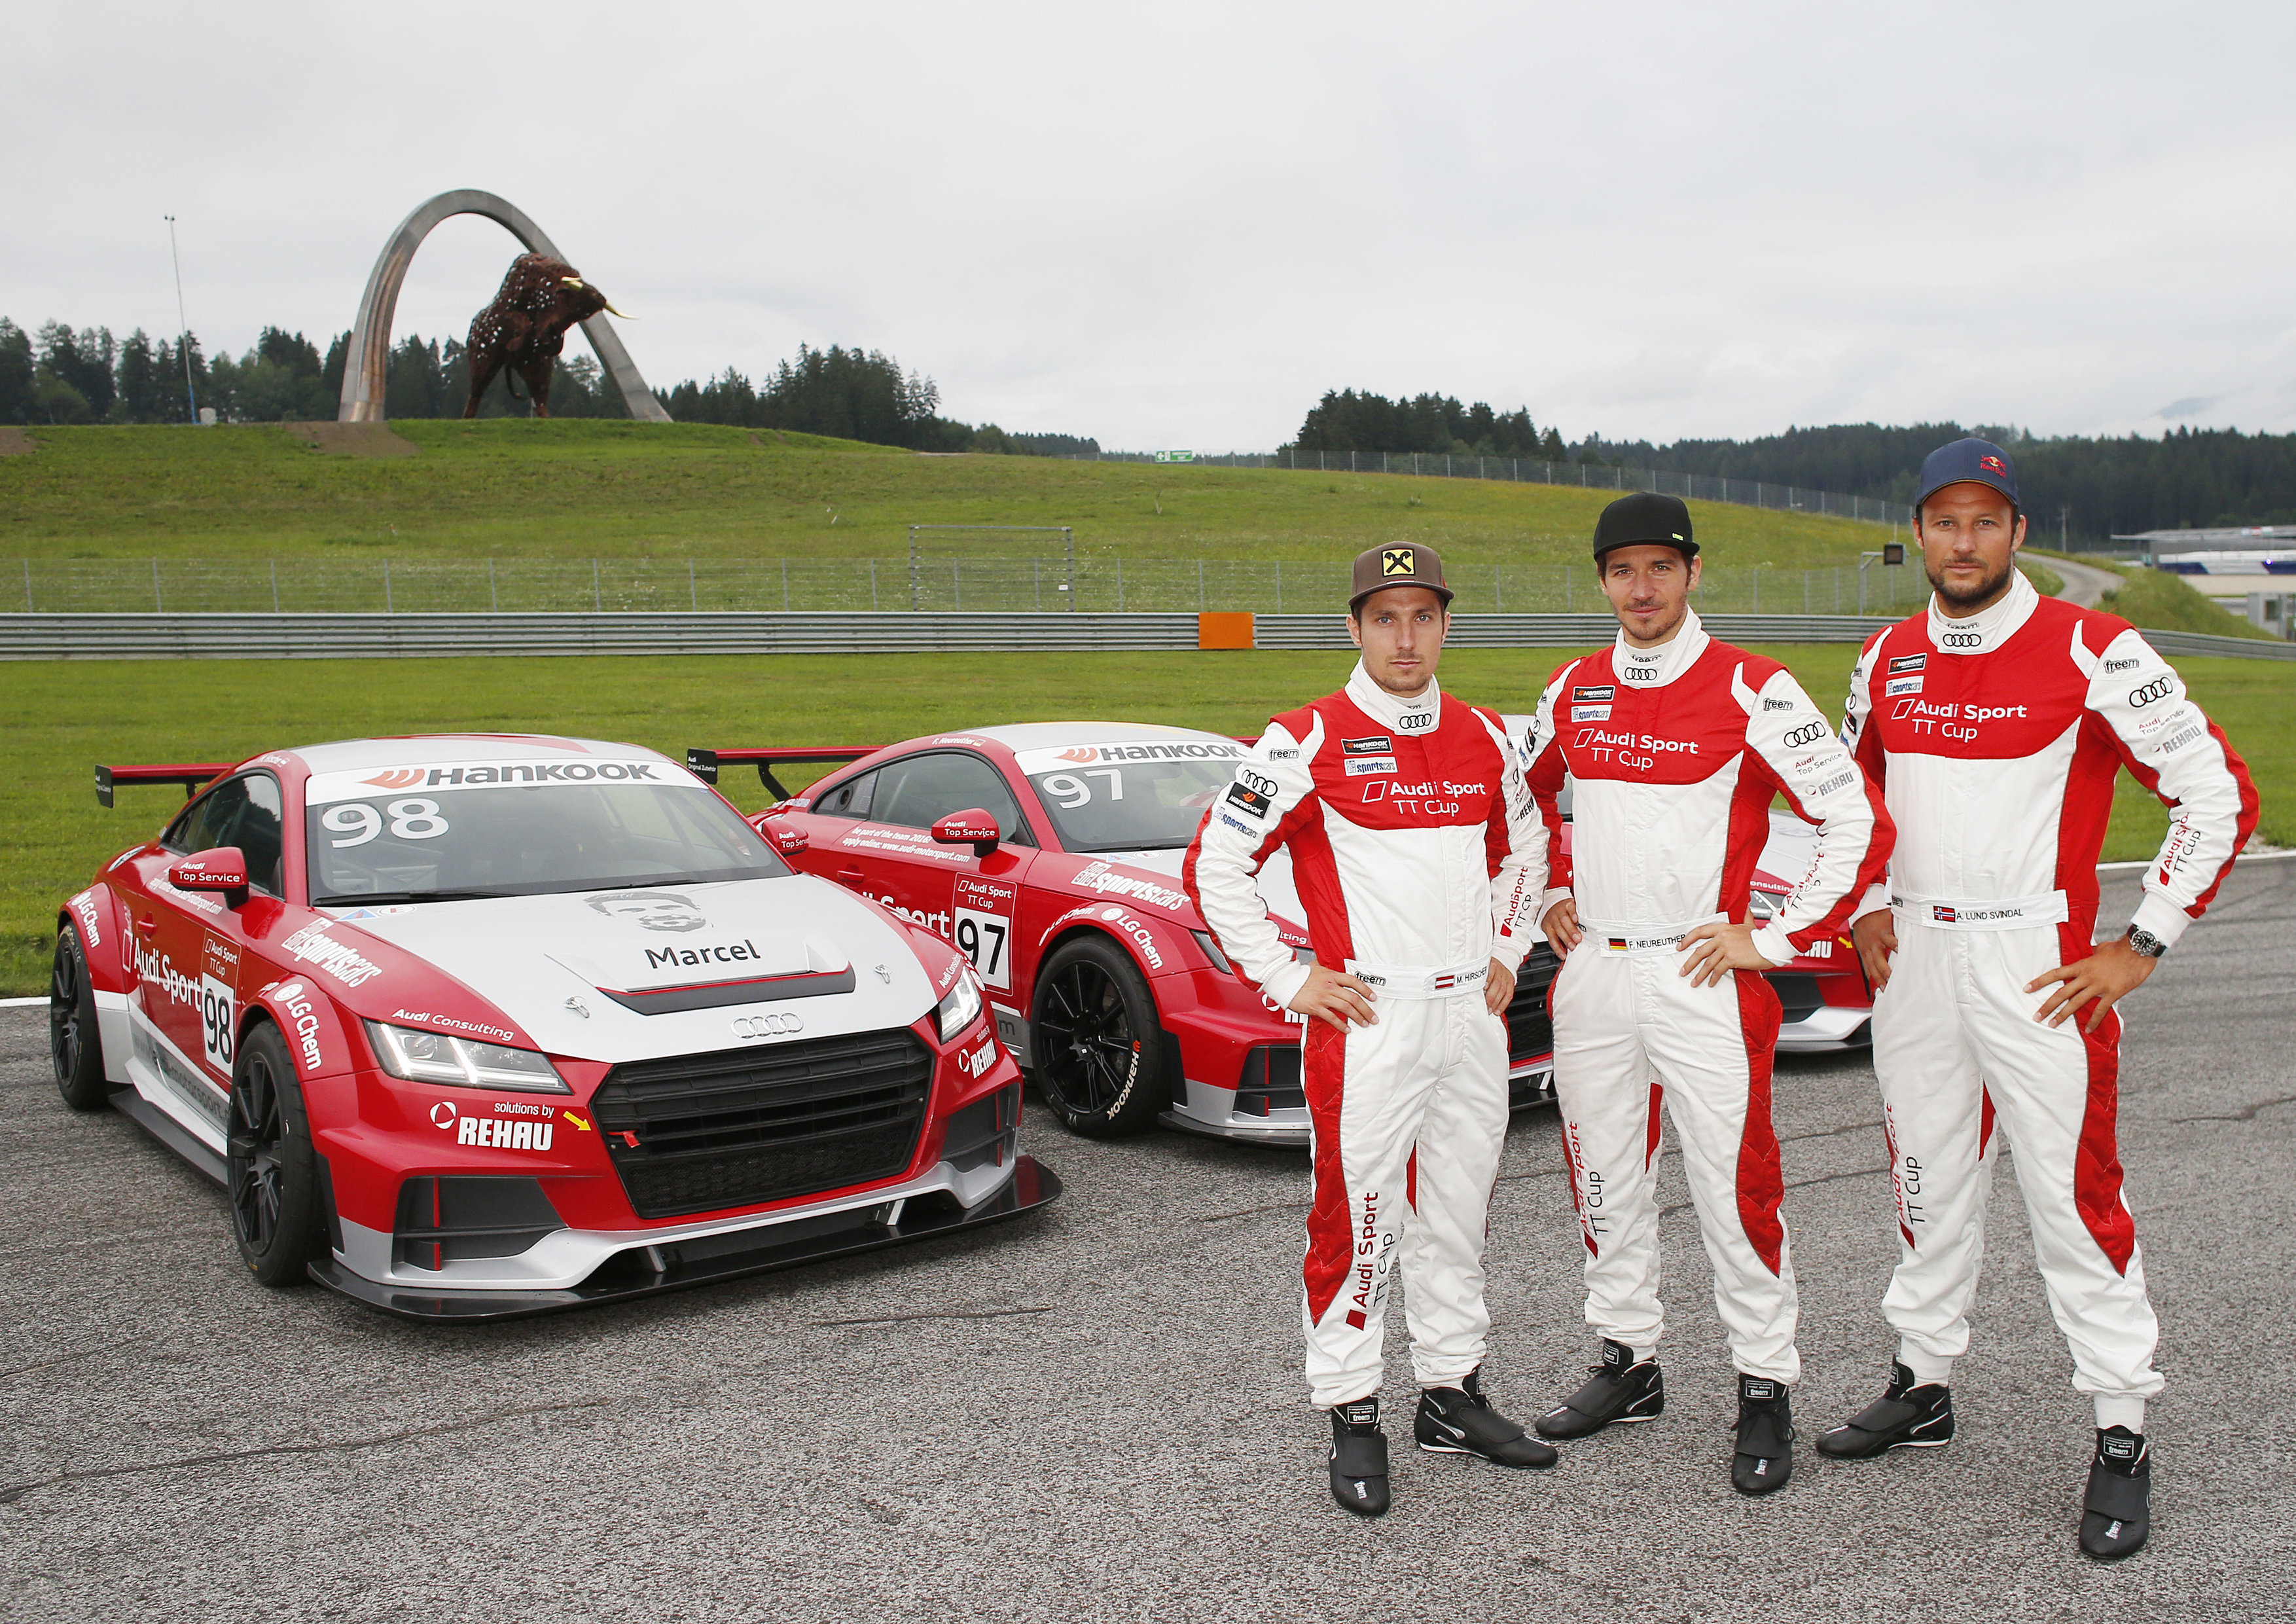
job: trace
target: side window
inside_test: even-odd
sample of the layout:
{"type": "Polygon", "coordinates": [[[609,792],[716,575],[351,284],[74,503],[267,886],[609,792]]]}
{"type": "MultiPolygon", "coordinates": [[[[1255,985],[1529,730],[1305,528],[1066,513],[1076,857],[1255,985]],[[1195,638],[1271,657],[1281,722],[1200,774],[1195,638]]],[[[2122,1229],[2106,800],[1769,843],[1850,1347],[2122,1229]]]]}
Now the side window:
{"type": "Polygon", "coordinates": [[[187,855],[233,842],[228,832],[237,822],[248,799],[248,780],[232,779],[206,791],[192,803],[162,836],[162,844],[169,850],[187,855]]]}
{"type": "Polygon", "coordinates": [[[976,807],[995,816],[1002,839],[1011,843],[1034,845],[1021,822],[1017,802],[1001,775],[985,760],[967,753],[937,752],[911,757],[880,769],[876,775],[882,781],[870,815],[875,821],[922,829],[951,813],[976,807]]]}
{"type": "Polygon", "coordinates": [[[844,817],[862,818],[869,816],[873,791],[880,773],[871,772],[849,780],[832,790],[825,796],[815,800],[808,809],[815,814],[844,817]]]}
{"type": "Polygon", "coordinates": [[[245,859],[252,887],[275,897],[283,897],[283,874],[282,796],[277,781],[266,774],[254,773],[242,781],[247,793],[235,825],[219,843],[240,846],[245,859]]]}

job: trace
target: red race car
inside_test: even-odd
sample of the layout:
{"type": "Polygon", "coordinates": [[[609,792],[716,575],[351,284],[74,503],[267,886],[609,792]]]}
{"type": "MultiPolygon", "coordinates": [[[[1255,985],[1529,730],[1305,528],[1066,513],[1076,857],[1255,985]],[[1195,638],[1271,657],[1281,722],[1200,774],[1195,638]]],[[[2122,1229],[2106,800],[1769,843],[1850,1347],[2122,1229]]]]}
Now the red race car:
{"type": "Polygon", "coordinates": [[[791,866],[728,803],[666,757],[630,745],[543,736],[468,735],[354,741],[266,754],[236,767],[98,767],[99,799],[130,783],[208,783],[154,840],[123,851],[60,911],[51,999],[52,1058],[65,1103],[78,1110],[119,1109],[226,1188],[242,1258],[266,1285],[311,1277],[390,1313],[422,1319],[487,1320],[641,1294],[950,1233],[1027,1211],[1060,1193],[1060,1181],[1018,1149],[1020,1070],[995,1036],[972,967],[935,936],[791,866]]]}
{"type": "MultiPolygon", "coordinates": [[[[1102,722],[1023,724],[924,736],[886,747],[690,749],[687,765],[711,783],[723,769],[753,764],[779,802],[751,819],[763,832],[804,837],[796,865],[851,888],[956,946],[978,969],[1001,1034],[1066,1123],[1082,1135],[1116,1137],[1156,1125],[1269,1144],[1305,1146],[1309,1130],[1300,1070],[1300,1017],[1273,1008],[1228,964],[1179,885],[1180,863],[1208,804],[1227,786],[1246,749],[1234,739],[1177,727],[1102,722]],[[773,771],[783,764],[849,762],[800,796],[790,798],[773,771]]],[[[1543,942],[1526,961],[1508,1016],[1513,1097],[1517,1107],[1551,1098],[1552,1043],[1545,995],[1557,964],[1543,942]]],[[[1279,853],[1262,873],[1282,938],[1304,957],[1308,943],[1286,855],[1279,853]]]]}

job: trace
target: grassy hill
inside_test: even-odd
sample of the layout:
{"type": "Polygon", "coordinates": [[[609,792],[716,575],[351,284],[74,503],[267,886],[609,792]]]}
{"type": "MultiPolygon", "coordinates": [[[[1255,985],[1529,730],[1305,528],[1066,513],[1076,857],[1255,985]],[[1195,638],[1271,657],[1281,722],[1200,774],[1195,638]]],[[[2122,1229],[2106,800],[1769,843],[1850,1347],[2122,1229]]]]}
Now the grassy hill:
{"type": "MultiPolygon", "coordinates": [[[[10,668],[0,744],[13,769],[0,783],[0,995],[43,992],[56,908],[115,853],[153,834],[182,802],[173,788],[123,791],[115,810],[98,808],[90,791],[94,762],[238,760],[268,748],[383,733],[460,731],[568,733],[647,744],[679,759],[689,744],[890,742],[922,733],[1000,722],[1095,718],[1163,722],[1229,733],[1256,732],[1269,716],[1343,681],[1351,657],[1341,652],[854,656],[839,660],[714,656],[667,660],[602,658],[260,661],[29,663],[10,668]]],[[[2262,839],[2296,845],[2296,750],[2284,720],[2296,668],[2277,662],[2198,659],[2178,661],[2195,696],[2248,757],[2263,796],[2262,839]]],[[[1566,650],[1456,650],[1445,657],[1442,678],[1452,692],[1510,712],[1528,711],[1566,650]]],[[[2107,858],[2150,857],[2166,827],[2161,805],[2122,775],[2105,851],[2107,858]]],[[[1855,645],[1769,647],[1838,723],[1855,645]]],[[[753,775],[728,774],[726,792],[750,811],[767,800],[753,775]]]]}
{"type": "MultiPolygon", "coordinates": [[[[32,454],[0,457],[0,559],[342,556],[357,548],[398,558],[655,556],[835,558],[905,555],[910,523],[1074,525],[1079,550],[1145,558],[1336,559],[1389,540],[1420,540],[1466,566],[1580,563],[1606,491],[1488,481],[971,455],[933,456],[815,437],[712,426],[510,420],[394,422],[414,455],[364,458],[328,454],[280,426],[35,429],[32,454]]],[[[1877,529],[1851,521],[1693,503],[1701,545],[1715,564],[1802,570],[1855,564],[1877,529]]]]}

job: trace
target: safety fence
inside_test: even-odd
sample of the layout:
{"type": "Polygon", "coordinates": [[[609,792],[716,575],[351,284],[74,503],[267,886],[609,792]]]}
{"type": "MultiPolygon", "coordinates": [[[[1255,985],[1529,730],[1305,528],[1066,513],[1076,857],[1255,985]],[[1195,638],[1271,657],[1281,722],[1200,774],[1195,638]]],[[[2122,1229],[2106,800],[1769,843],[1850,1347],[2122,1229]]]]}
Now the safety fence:
{"type": "Polygon", "coordinates": [[[1606,464],[1431,453],[1327,452],[1292,449],[1279,453],[1106,452],[1073,459],[1143,463],[1177,462],[1197,466],[1289,469],[1302,472],[1395,474],[1568,486],[1619,492],[1646,491],[1702,500],[1852,519],[1877,524],[1910,524],[1910,508],[1906,504],[1759,481],[1606,464]]]}
{"type": "MultiPolygon", "coordinates": [[[[1351,567],[1344,562],[1220,559],[1152,559],[1046,556],[932,556],[848,559],[416,559],[310,557],[283,559],[20,559],[0,563],[0,602],[13,596],[26,613],[196,613],[370,614],[760,612],[1111,613],[1237,611],[1282,614],[1344,603],[1351,567]]],[[[1874,564],[1808,570],[1732,565],[1706,568],[1696,603],[1706,612],[1845,614],[1910,611],[1928,590],[1916,570],[1874,564]]],[[[1574,565],[1456,565],[1448,570],[1460,613],[1599,612],[1603,607],[1591,562],[1574,565]]]]}
{"type": "MultiPolygon", "coordinates": [[[[0,660],[270,659],[481,656],[842,654],[912,652],[1061,652],[1222,647],[1210,623],[1247,618],[1191,613],[687,613],[325,615],[298,613],[0,614],[0,660]]],[[[1617,622],[1606,613],[1462,614],[1452,622],[1450,647],[1587,647],[1611,641],[1617,622]]],[[[1719,613],[1705,617],[1714,636],[1742,643],[1858,643],[1890,620],[1883,617],[1719,613]]],[[[1245,647],[1343,651],[1350,646],[1342,616],[1329,612],[1249,616],[1245,647]]],[[[2168,632],[2147,633],[2163,653],[2296,660],[2296,644],[2168,632]]]]}

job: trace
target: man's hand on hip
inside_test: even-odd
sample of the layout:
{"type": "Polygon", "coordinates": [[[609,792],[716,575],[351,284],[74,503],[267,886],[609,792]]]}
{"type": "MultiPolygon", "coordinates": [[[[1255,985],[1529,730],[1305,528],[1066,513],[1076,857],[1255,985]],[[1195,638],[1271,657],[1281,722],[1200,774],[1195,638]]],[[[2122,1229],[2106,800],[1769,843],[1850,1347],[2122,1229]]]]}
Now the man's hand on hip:
{"type": "Polygon", "coordinates": [[[1512,1000],[1517,978],[1515,973],[1493,957],[1487,980],[1486,1004],[1490,1013],[1503,1015],[1512,1000]]]}
{"type": "Polygon", "coordinates": [[[1877,993],[1887,984],[1890,975],[1890,959],[1898,947],[1892,912],[1887,908],[1878,908],[1854,922],[1850,935],[1870,988],[1877,993]]]}
{"type": "Polygon", "coordinates": [[[1558,956],[1564,956],[1575,948],[1584,936],[1578,921],[1574,897],[1563,897],[1546,912],[1541,925],[1542,932],[1558,956]]]}
{"type": "Polygon", "coordinates": [[[2053,980],[2063,983],[2036,1013],[2035,1019],[2056,1028],[2079,1011],[2082,1004],[2095,998],[2095,1005],[2080,1029],[2093,1033],[2116,1003],[2147,980],[2158,960],[2134,951],[2124,939],[2100,945],[2089,956],[2053,969],[2026,986],[2027,994],[2038,993],[2053,980]]]}
{"type": "Polygon", "coordinates": [[[1752,947],[1751,940],[1754,927],[1750,924],[1717,922],[1697,927],[1684,936],[1679,948],[1685,959],[1677,974],[1693,976],[1694,988],[1718,983],[1727,973],[1738,969],[1765,971],[1775,966],[1752,947]]]}
{"type": "Polygon", "coordinates": [[[1377,1018],[1371,1006],[1377,995],[1368,984],[1355,977],[1319,964],[1309,967],[1308,979],[1286,1007],[1314,1019],[1322,1020],[1344,1033],[1351,1021],[1366,1026],[1377,1024],[1377,1018]]]}

